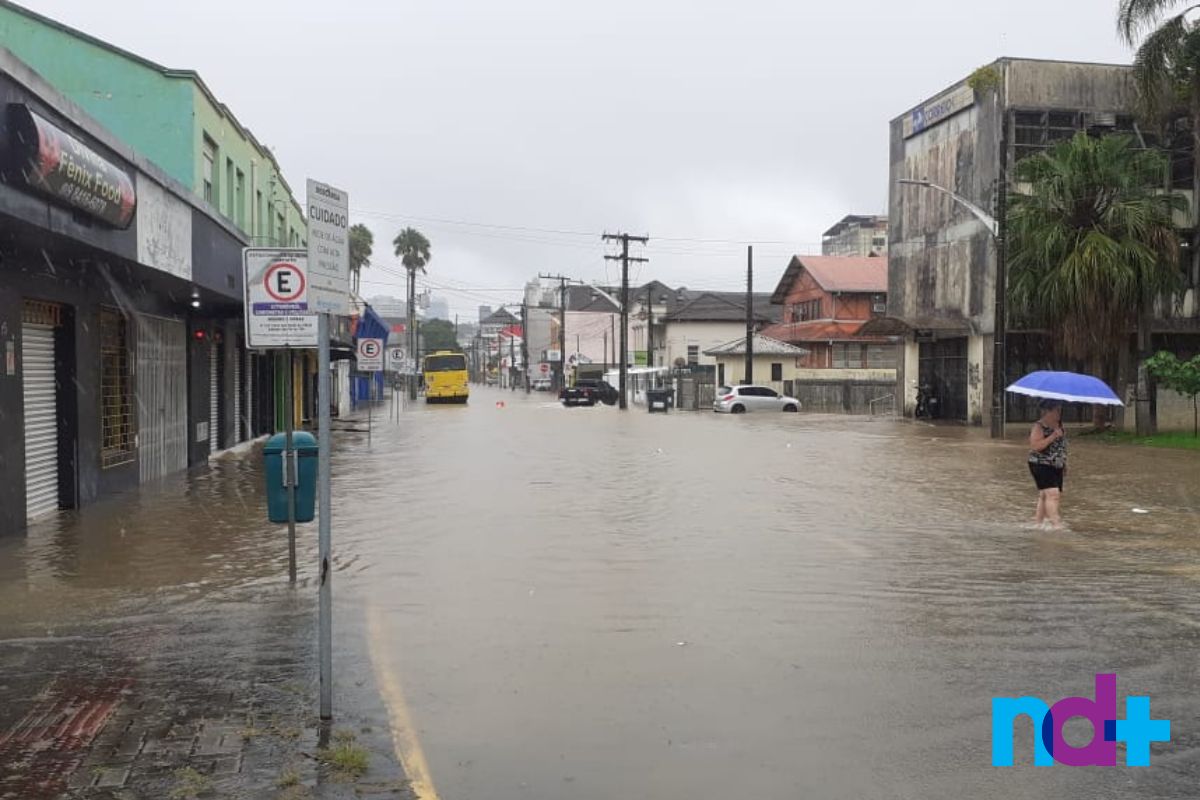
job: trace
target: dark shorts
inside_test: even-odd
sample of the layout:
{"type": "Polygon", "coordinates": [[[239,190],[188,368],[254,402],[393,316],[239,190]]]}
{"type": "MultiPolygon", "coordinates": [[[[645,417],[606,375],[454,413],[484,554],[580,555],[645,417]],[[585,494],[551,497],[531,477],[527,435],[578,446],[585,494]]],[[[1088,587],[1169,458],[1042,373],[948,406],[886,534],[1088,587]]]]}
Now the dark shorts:
{"type": "Polygon", "coordinates": [[[1063,490],[1064,469],[1045,464],[1029,463],[1029,468],[1038,490],[1056,489],[1063,490]]]}

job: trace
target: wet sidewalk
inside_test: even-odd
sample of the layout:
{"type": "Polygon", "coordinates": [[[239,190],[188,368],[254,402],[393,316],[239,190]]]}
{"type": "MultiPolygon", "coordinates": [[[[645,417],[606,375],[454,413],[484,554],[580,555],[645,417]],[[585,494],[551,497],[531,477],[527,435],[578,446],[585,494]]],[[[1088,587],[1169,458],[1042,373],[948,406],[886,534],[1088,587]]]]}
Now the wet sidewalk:
{"type": "MultiPolygon", "coordinates": [[[[25,538],[0,542],[0,799],[15,800],[64,797],[113,799],[411,797],[392,748],[387,718],[361,650],[361,633],[351,620],[335,633],[335,718],[332,726],[321,726],[317,717],[316,588],[306,569],[295,588],[286,583],[286,531],[264,522],[257,451],[220,459],[210,470],[174,480],[32,528],[25,538]]],[[[305,567],[316,560],[308,530],[301,525],[300,561],[305,567]]]]}

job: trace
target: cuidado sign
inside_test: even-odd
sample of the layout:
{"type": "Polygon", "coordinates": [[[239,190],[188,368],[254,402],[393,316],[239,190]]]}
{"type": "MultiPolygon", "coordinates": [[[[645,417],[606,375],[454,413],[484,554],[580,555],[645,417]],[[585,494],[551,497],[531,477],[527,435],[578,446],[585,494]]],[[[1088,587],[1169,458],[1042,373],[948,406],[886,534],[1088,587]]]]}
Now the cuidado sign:
{"type": "Polygon", "coordinates": [[[364,338],[357,341],[357,367],[359,371],[370,372],[379,372],[383,370],[383,361],[384,343],[382,339],[374,338],[364,338]]]}
{"type": "Polygon", "coordinates": [[[310,283],[309,298],[313,312],[349,315],[349,242],[348,195],[343,190],[309,179],[307,183],[308,262],[310,283]]]}
{"type": "Polygon", "coordinates": [[[246,346],[251,349],[292,347],[297,348],[316,348],[318,344],[318,319],[311,307],[309,296],[311,290],[307,267],[307,253],[302,249],[245,248],[243,252],[245,306],[246,346]]]}

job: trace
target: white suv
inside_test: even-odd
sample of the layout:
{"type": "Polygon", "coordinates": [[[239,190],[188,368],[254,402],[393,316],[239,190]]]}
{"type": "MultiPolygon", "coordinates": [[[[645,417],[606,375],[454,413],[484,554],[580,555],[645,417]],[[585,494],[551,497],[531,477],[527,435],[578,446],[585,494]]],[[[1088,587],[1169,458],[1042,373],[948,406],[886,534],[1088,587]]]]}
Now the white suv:
{"type": "Polygon", "coordinates": [[[798,412],[802,404],[798,399],[781,395],[769,387],[749,385],[732,387],[724,386],[717,388],[713,406],[714,412],[722,412],[738,414],[753,411],[798,412]]]}

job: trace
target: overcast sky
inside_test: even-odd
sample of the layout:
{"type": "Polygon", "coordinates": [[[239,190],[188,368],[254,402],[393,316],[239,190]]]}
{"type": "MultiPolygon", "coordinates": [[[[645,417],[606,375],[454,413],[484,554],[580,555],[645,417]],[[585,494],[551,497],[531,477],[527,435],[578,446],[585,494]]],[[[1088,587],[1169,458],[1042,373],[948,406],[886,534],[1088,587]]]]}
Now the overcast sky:
{"type": "MultiPolygon", "coordinates": [[[[1130,53],[1115,37],[1115,0],[939,0],[828,2],[805,0],[606,0],[602,2],[499,0],[215,0],[166,3],[156,0],[22,0],[33,9],[170,67],[195,69],[262,142],[273,148],[292,186],[302,194],[308,176],[348,189],[353,217],[375,232],[377,264],[394,269],[390,241],[404,224],[420,228],[434,243],[428,281],[459,313],[472,314],[480,303],[519,302],[521,285],[538,271],[561,273],[589,281],[618,279],[619,270],[603,261],[602,230],[649,234],[648,263],[634,275],[697,288],[737,289],[744,281],[745,243],[756,243],[756,289],[771,290],[792,252],[818,252],[821,232],[845,214],[886,211],[887,121],[999,55],[1127,63],[1130,53]]],[[[364,292],[403,295],[402,279],[377,268],[365,274],[364,292]]]]}

